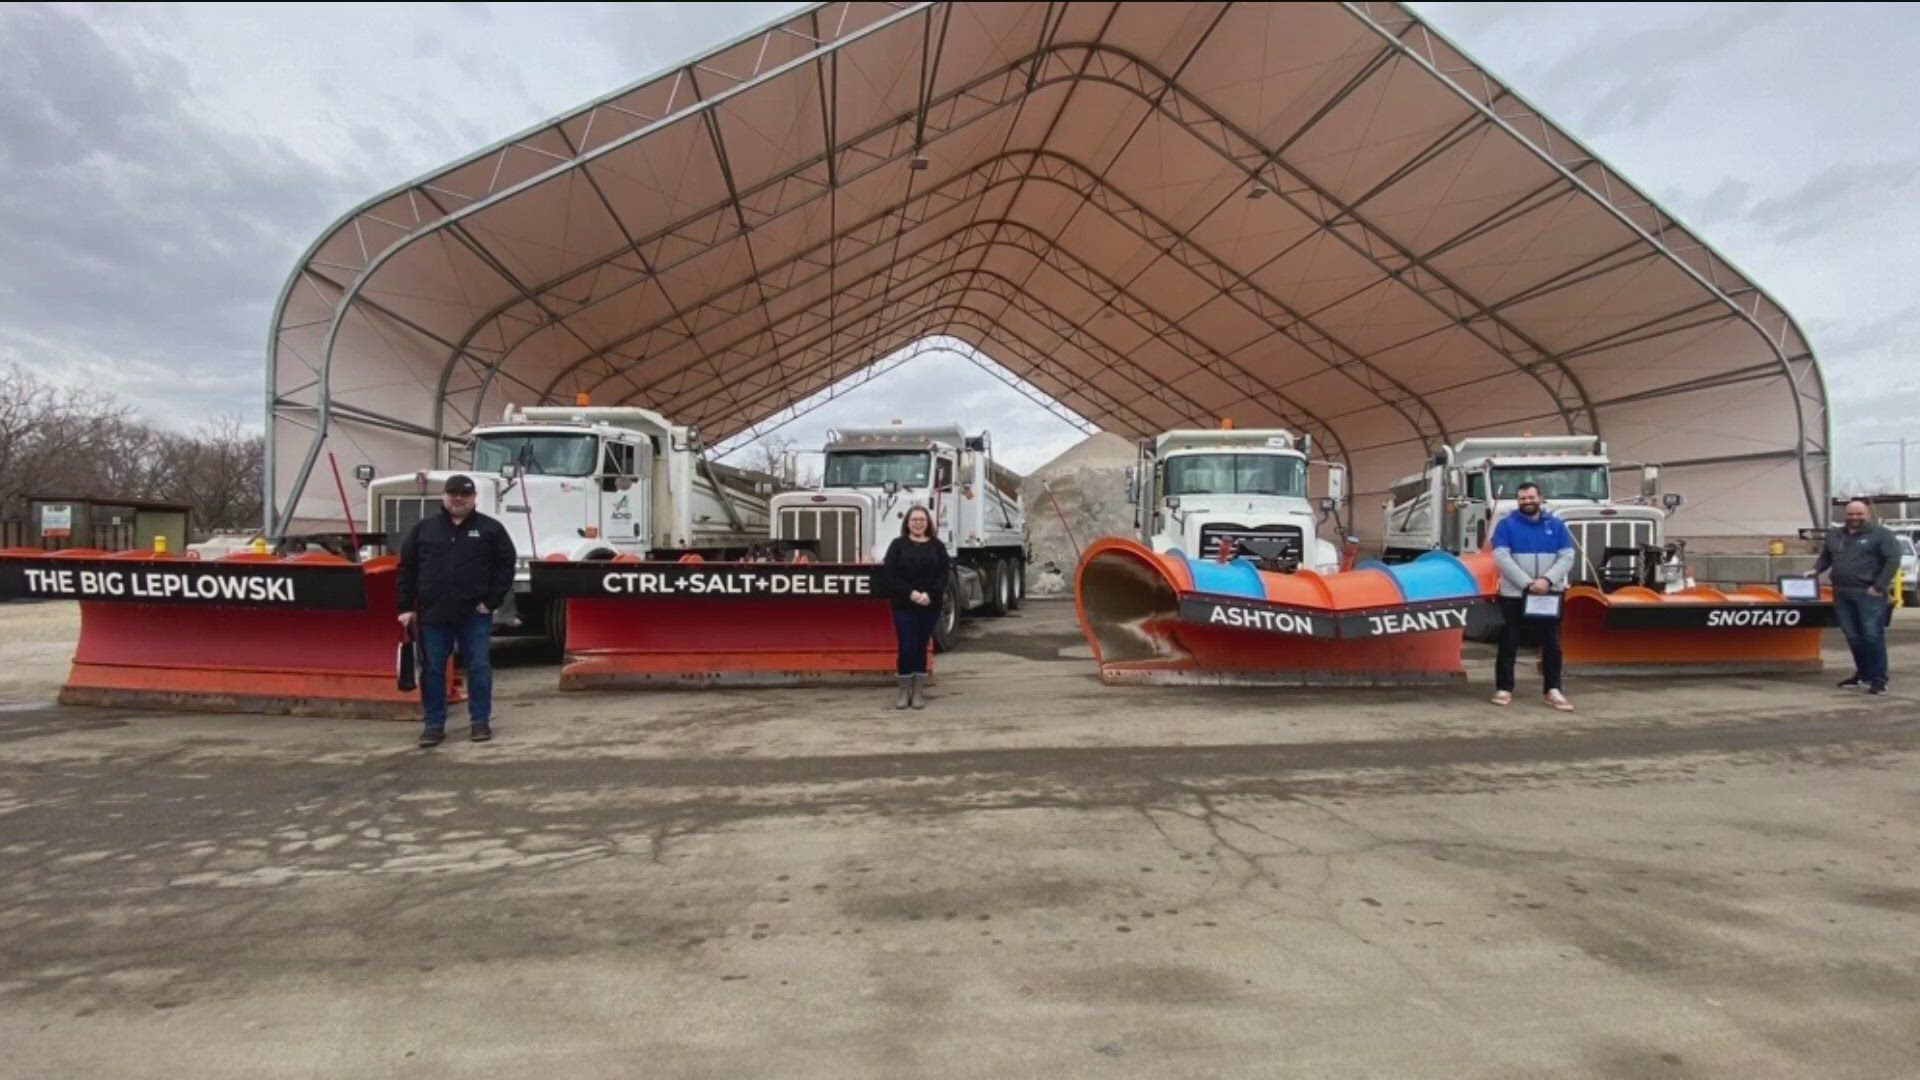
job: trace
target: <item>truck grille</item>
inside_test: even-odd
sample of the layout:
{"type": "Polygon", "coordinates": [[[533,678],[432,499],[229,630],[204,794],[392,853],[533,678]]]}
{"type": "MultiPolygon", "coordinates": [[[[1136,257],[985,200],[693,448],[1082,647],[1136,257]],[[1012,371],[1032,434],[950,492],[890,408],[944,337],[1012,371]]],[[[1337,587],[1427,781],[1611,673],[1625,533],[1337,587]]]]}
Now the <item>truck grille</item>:
{"type": "Polygon", "coordinates": [[[1566,521],[1576,546],[1576,564],[1569,583],[1596,583],[1599,578],[1598,569],[1608,548],[1644,547],[1655,544],[1655,523],[1647,520],[1598,520],[1566,521]]]}
{"type": "Polygon", "coordinates": [[[780,509],[775,536],[782,540],[817,541],[816,556],[818,561],[836,563],[865,562],[867,557],[861,549],[860,510],[856,507],[784,507],[780,509]]]}
{"type": "Polygon", "coordinates": [[[438,496],[383,496],[379,502],[379,518],[373,531],[377,534],[384,533],[388,538],[388,547],[395,550],[408,531],[425,516],[436,511],[442,502],[438,496]]]}
{"type": "Polygon", "coordinates": [[[1295,558],[1301,558],[1303,549],[1303,540],[1301,527],[1290,525],[1274,525],[1255,527],[1248,527],[1234,523],[1210,523],[1201,527],[1199,546],[1201,551],[1190,553],[1197,558],[1208,558],[1216,554],[1222,541],[1252,538],[1270,541],[1279,540],[1288,547],[1295,558]]]}

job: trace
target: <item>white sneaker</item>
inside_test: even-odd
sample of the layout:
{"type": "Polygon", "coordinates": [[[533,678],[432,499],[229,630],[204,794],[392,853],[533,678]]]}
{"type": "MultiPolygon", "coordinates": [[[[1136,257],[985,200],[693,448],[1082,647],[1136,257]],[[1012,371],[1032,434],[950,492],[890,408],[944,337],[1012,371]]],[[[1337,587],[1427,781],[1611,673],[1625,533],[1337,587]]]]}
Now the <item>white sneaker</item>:
{"type": "Polygon", "coordinates": [[[1557,690],[1546,691],[1545,698],[1546,702],[1553,708],[1560,711],[1573,711],[1573,707],[1561,691],[1557,690]]]}
{"type": "Polygon", "coordinates": [[[1496,692],[1491,699],[1492,703],[1498,706],[1506,706],[1510,705],[1513,699],[1512,693],[1508,691],[1502,690],[1496,692]]]}

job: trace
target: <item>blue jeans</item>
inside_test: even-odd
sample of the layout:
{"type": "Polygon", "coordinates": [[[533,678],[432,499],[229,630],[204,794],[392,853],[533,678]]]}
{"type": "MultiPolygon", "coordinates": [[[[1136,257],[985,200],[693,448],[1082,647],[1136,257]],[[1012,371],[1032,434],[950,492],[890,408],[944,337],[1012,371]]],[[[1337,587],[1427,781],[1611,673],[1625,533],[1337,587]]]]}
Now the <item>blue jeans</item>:
{"type": "Polygon", "coordinates": [[[925,674],[928,670],[928,647],[941,616],[941,609],[938,605],[914,606],[908,607],[894,606],[893,614],[898,644],[896,671],[898,675],[925,674]]]}
{"type": "Polygon", "coordinates": [[[447,718],[447,682],[445,677],[450,656],[457,647],[466,677],[469,721],[475,725],[490,725],[493,676],[490,657],[492,619],[490,615],[475,613],[456,624],[419,624],[424,655],[424,668],[419,677],[425,729],[443,731],[447,718]]]}
{"type": "Polygon", "coordinates": [[[1889,597],[1871,596],[1860,590],[1835,590],[1834,597],[1837,618],[1854,658],[1856,676],[1869,683],[1885,683],[1888,677],[1888,663],[1885,635],[1889,597]]]}

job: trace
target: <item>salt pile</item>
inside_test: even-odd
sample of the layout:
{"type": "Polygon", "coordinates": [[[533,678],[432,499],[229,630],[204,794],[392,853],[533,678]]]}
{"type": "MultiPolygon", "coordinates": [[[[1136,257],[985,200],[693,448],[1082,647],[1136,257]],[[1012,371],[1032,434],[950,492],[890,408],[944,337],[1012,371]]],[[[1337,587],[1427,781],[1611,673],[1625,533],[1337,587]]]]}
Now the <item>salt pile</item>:
{"type": "Polygon", "coordinates": [[[1061,595],[1071,590],[1071,577],[1080,551],[1095,538],[1110,535],[1135,535],[1133,507],[1127,501],[1126,471],[1137,462],[1136,444],[1119,435],[1099,433],[1089,437],[1027,476],[1021,485],[1021,496],[1027,519],[1031,558],[1027,584],[1030,595],[1061,595]]]}

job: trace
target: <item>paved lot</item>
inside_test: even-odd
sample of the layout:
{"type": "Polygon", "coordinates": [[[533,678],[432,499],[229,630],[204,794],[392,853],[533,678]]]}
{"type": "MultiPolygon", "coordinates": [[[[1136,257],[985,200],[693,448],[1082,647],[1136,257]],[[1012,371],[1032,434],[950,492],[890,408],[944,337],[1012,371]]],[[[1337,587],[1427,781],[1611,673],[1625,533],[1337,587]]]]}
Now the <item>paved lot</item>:
{"type": "MultiPolygon", "coordinates": [[[[410,727],[362,722],[148,715],[51,707],[74,623],[62,605],[0,607],[0,1073],[25,1077],[847,1077],[1892,1078],[1920,1072],[1920,707],[1906,692],[1881,701],[1834,693],[1830,677],[1575,681],[1571,719],[1525,695],[1508,711],[1483,705],[1489,666],[1476,652],[1471,687],[1434,693],[1109,689],[1098,685],[1066,604],[1042,603],[971,631],[924,713],[894,713],[884,690],[728,691],[558,696],[551,670],[509,650],[498,743],[413,750],[410,727]]],[[[1920,671],[1920,633],[1901,623],[1895,671],[1920,671]]]]}

